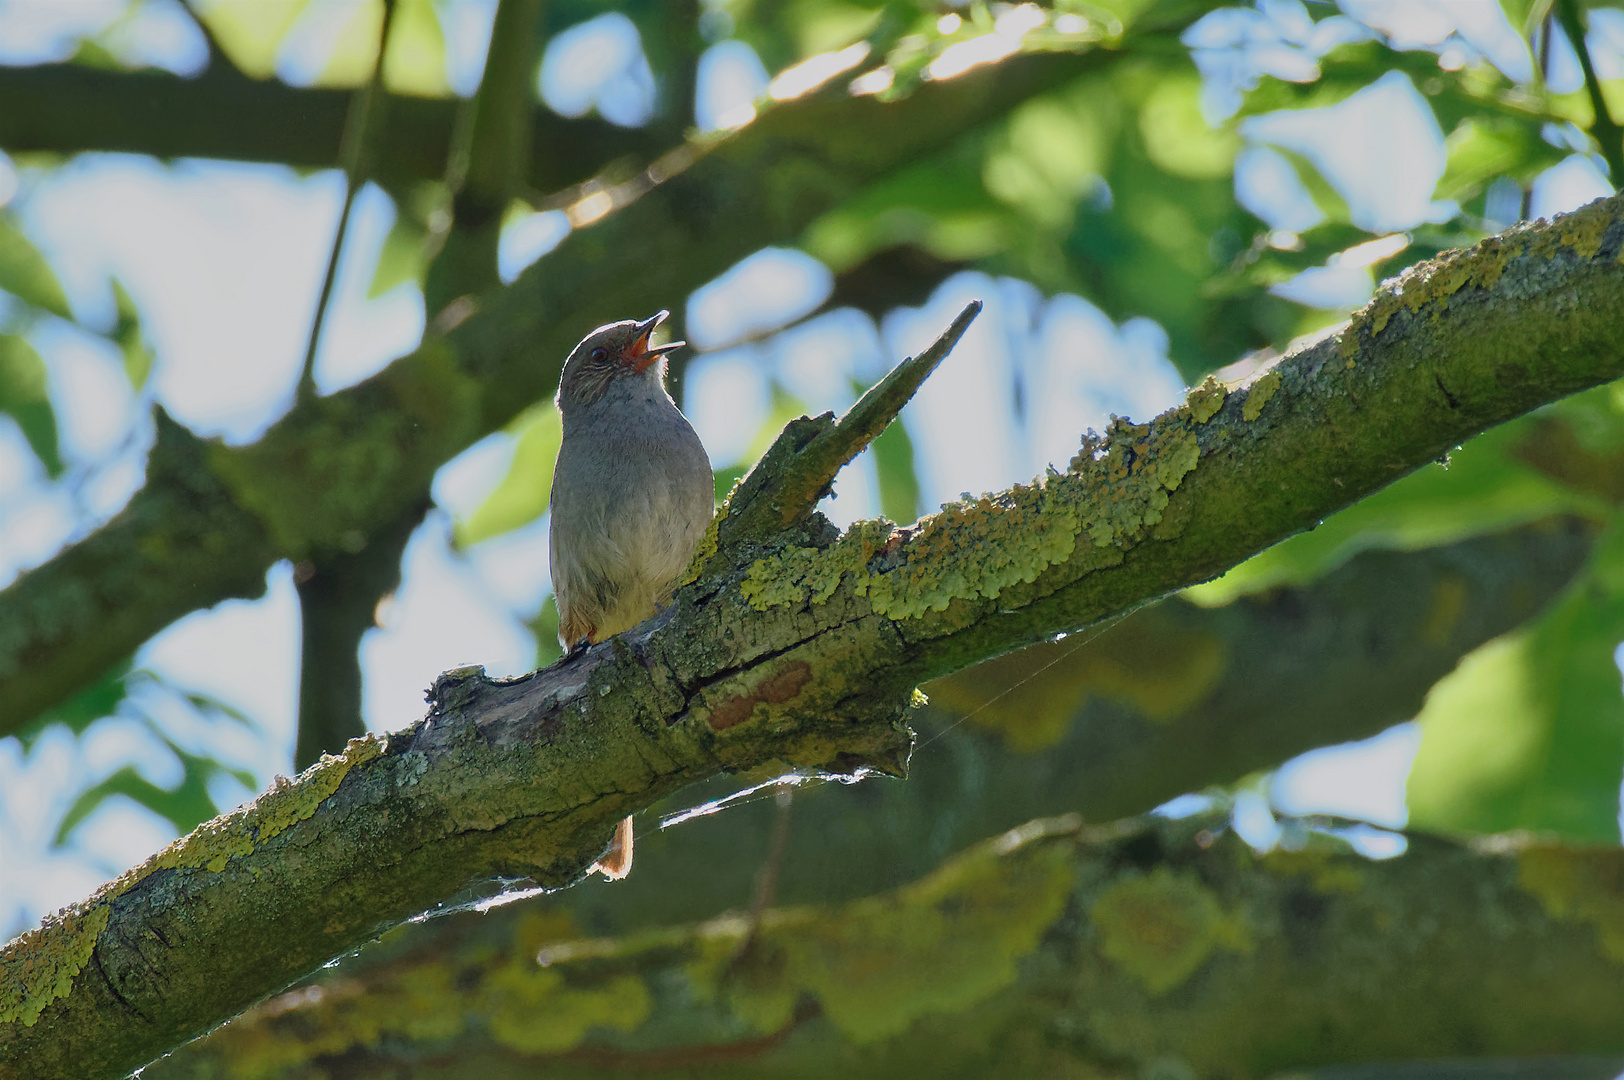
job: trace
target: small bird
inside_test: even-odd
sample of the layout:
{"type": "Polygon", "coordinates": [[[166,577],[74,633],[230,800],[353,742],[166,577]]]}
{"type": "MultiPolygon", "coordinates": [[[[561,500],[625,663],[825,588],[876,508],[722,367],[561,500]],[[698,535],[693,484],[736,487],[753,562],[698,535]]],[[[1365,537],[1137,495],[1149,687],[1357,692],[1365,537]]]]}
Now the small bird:
{"type": "MultiPolygon", "coordinates": [[[[684,572],[715,511],[714,478],[702,443],[665,388],[666,355],[686,342],[652,346],[649,337],[670,314],[663,310],[643,321],[623,320],[594,329],[570,354],[563,368],[556,403],[562,419],[562,438],[555,466],[551,496],[550,567],[559,617],[559,636],[566,649],[605,640],[650,618],[669,601],[676,580],[684,572]]],[[[620,823],[613,846],[594,867],[612,880],[626,876],[632,863],[631,817],[620,823]]]]}

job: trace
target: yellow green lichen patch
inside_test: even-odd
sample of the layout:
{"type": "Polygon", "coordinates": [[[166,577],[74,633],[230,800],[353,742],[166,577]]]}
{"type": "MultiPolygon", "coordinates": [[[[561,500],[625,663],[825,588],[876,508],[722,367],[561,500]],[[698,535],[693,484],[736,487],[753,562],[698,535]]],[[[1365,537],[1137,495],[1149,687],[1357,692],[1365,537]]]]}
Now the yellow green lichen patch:
{"type": "Polygon", "coordinates": [[[1185,982],[1218,947],[1250,952],[1251,936],[1243,920],[1225,913],[1217,896],[1194,875],[1161,866],[1146,875],[1125,876],[1109,885],[1094,903],[1090,914],[1105,956],[1155,994],[1163,993],[1185,982]]]}
{"type": "Polygon", "coordinates": [[[1249,423],[1258,419],[1266,405],[1281,385],[1282,378],[1278,370],[1271,370],[1258,379],[1251,387],[1242,409],[1243,419],[1249,423]]]}
{"type": "Polygon", "coordinates": [[[1150,527],[1161,521],[1170,491],[1176,489],[1198,460],[1199,452],[1192,429],[1174,413],[1151,425],[1135,425],[1118,418],[1107,435],[1103,458],[1087,447],[1073,461],[1058,487],[1061,500],[1071,503],[1081,524],[1097,547],[1126,547],[1138,541],[1150,527]]]}
{"type": "Polygon", "coordinates": [[[724,1002],[733,1016],[755,1032],[768,1033],[779,1031],[791,1022],[798,999],[805,990],[796,980],[786,977],[789,953],[780,942],[783,937],[811,924],[813,916],[809,911],[767,913],[755,940],[746,949],[743,944],[750,927],[743,918],[723,918],[706,925],[696,940],[693,958],[687,969],[698,985],[701,998],[724,1002]]]}
{"type": "Polygon", "coordinates": [[[1599,200],[1570,214],[1559,215],[1552,221],[1518,226],[1498,236],[1488,238],[1472,248],[1451,251],[1411,266],[1355,315],[1340,339],[1339,352],[1343,359],[1351,359],[1358,351],[1359,330],[1366,330],[1372,338],[1383,331],[1392,315],[1403,309],[1415,314],[1432,305],[1440,312],[1447,309],[1449,298],[1463,288],[1492,288],[1512,260],[1523,255],[1549,260],[1565,248],[1585,259],[1594,258],[1613,219],[1605,200],[1599,200]]]}
{"type": "Polygon", "coordinates": [[[217,872],[225,868],[231,856],[248,854],[259,844],[313,814],[317,806],[334,791],[352,767],[382,754],[383,742],[370,736],[352,740],[343,755],[326,757],[304,773],[298,783],[283,780],[255,802],[208,822],[104,887],[83,904],[51,918],[12,945],[0,974],[0,1023],[20,1019],[31,1025],[44,1005],[66,993],[73,977],[88,959],[97,936],[110,919],[109,901],[157,870],[169,868],[205,868],[217,872]]]}
{"type": "Polygon", "coordinates": [[[106,888],[109,895],[116,895],[159,869],[202,867],[215,872],[223,871],[231,857],[250,854],[257,846],[314,814],[319,804],[332,794],[353,767],[382,755],[384,743],[373,735],[352,739],[341,756],[326,755],[294,781],[280,777],[258,799],[201,825],[137,867],[131,869],[106,888]]]}
{"type": "Polygon", "coordinates": [[[363,980],[337,978],[269,1000],[208,1037],[209,1046],[222,1062],[229,1080],[254,1080],[291,1074],[319,1057],[334,1057],[390,1039],[421,1045],[455,1038],[476,1017],[503,1046],[524,1053],[556,1052],[574,1047],[594,1025],[631,1031],[649,1015],[653,1002],[639,978],[620,976],[583,987],[573,986],[560,972],[561,961],[584,960],[673,944],[669,931],[663,940],[633,943],[574,940],[560,947],[560,937],[572,937],[578,929],[567,912],[539,911],[522,918],[509,947],[494,955],[481,948],[461,957],[455,952],[391,972],[385,969],[363,980]]]}
{"type": "Polygon", "coordinates": [[[1536,898],[1547,915],[1554,920],[1589,923],[1594,927],[1603,953],[1616,962],[1624,963],[1624,857],[1616,850],[1594,850],[1535,847],[1517,853],[1518,886],[1536,898]]]}
{"type": "Polygon", "coordinates": [[[621,975],[591,987],[571,987],[557,968],[539,966],[531,957],[518,957],[489,974],[482,984],[476,1009],[486,1017],[493,1038],[500,1044],[523,1054],[559,1053],[577,1045],[591,1027],[600,1026],[630,1032],[642,1024],[652,1010],[652,999],[642,980],[634,975],[621,975]]]}
{"type": "Polygon", "coordinates": [[[682,587],[698,580],[710,558],[715,555],[718,548],[719,529],[725,511],[716,514],[707,528],[698,545],[687,569],[678,581],[676,587],[682,587]]]}
{"type": "Polygon", "coordinates": [[[828,548],[795,548],[758,560],[751,568],[741,590],[757,610],[827,599],[850,574],[856,595],[868,597],[873,611],[896,620],[944,610],[956,599],[995,598],[1012,585],[1033,582],[1048,567],[1070,561],[1078,573],[1120,561],[1122,550],[1138,542],[1161,520],[1169,495],[1196,466],[1200,452],[1189,412],[1182,407],[1145,426],[1117,419],[1103,441],[1086,446],[1063,475],[1056,473],[998,495],[953,502],[900,534],[884,521],[860,522],[828,548]],[[1076,538],[1085,532],[1095,548],[1112,550],[1093,555],[1076,553],[1076,538]],[[884,569],[871,565],[883,551],[887,557],[884,569]]]}
{"type": "Polygon", "coordinates": [[[109,920],[110,910],[105,903],[68,908],[46,918],[40,927],[26,933],[10,944],[0,960],[0,1025],[20,1021],[26,1027],[32,1027],[46,1006],[70,992],[73,979],[90,959],[98,936],[109,920]]]}
{"type": "Polygon", "coordinates": [[[807,602],[822,602],[834,593],[847,572],[858,576],[860,592],[867,577],[867,564],[892,531],[888,522],[877,520],[856,523],[836,543],[825,549],[793,547],[755,562],[741,585],[741,592],[756,610],[766,610],[776,606],[798,606],[807,602]]]}
{"type": "Polygon", "coordinates": [[[1193,431],[1174,428],[1154,463],[1155,475],[1168,492],[1176,490],[1186,475],[1195,468],[1199,458],[1199,444],[1193,431]]]}
{"type": "Polygon", "coordinates": [[[229,1080],[266,1080],[294,1073],[318,1058],[336,1057],[358,1047],[375,1047],[386,1038],[425,1042],[452,1038],[463,1030],[465,1013],[453,970],[442,964],[422,964],[412,967],[410,979],[363,984],[352,980],[330,980],[318,986],[295,990],[268,1001],[208,1037],[208,1046],[218,1057],[229,1080]]]}
{"type": "Polygon", "coordinates": [[[893,618],[907,618],[945,609],[955,598],[995,598],[1006,586],[1034,580],[1048,566],[1065,560],[1075,546],[1076,518],[1067,510],[1048,502],[1042,485],[1017,486],[1005,495],[946,505],[940,513],[923,519],[907,543],[905,558],[895,570],[869,577],[864,588],[875,611],[893,618]]]}
{"type": "Polygon", "coordinates": [[[833,910],[786,913],[763,924],[752,951],[733,963],[736,949],[719,934],[705,943],[688,969],[700,997],[725,998],[737,1014],[765,1032],[782,1027],[801,994],[814,995],[826,1016],[857,1044],[893,1036],[926,1014],[960,1012],[1014,981],[1017,962],[1036,949],[1044,931],[1061,913],[1074,884],[1070,844],[1038,829],[1018,837],[987,842],[921,880],[885,896],[862,899],[833,910]]]}
{"type": "Polygon", "coordinates": [[[1188,393],[1186,404],[1192,417],[1197,424],[1204,424],[1221,409],[1227,397],[1228,389],[1212,375],[1208,375],[1201,385],[1188,393]]]}

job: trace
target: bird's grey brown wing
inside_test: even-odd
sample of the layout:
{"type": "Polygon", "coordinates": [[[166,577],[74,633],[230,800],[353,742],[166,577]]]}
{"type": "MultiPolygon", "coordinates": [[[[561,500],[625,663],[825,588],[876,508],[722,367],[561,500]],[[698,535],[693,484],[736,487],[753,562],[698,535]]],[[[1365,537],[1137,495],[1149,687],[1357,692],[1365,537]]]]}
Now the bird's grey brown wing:
{"type": "Polygon", "coordinates": [[[594,483],[596,477],[582,474],[569,440],[565,440],[555,466],[549,529],[549,564],[555,599],[559,612],[559,636],[567,649],[584,637],[596,642],[605,607],[603,600],[605,577],[600,565],[603,552],[604,514],[601,492],[594,483]]]}

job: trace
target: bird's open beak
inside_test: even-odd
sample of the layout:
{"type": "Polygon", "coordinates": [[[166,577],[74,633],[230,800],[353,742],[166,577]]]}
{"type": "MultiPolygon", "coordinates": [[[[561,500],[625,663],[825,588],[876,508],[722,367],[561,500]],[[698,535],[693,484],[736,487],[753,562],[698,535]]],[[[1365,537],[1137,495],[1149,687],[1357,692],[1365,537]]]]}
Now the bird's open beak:
{"type": "Polygon", "coordinates": [[[649,340],[653,332],[669,315],[668,311],[663,310],[637,324],[637,333],[627,351],[626,356],[634,371],[640,374],[662,356],[686,345],[685,341],[677,341],[654,347],[650,347],[649,340]]]}

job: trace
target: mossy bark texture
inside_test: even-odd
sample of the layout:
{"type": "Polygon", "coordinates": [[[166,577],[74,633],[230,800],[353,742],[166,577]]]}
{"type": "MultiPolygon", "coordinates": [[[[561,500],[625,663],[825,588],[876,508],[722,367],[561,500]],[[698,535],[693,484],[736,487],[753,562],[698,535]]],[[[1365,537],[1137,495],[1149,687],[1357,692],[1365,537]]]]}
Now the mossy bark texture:
{"type": "Polygon", "coordinates": [[[724,508],[674,605],[641,627],[525,679],[493,684],[474,669],[440,678],[426,719],[383,740],[366,740],[198,832],[0,953],[0,1077],[119,1076],[481,877],[511,874],[558,886],[577,878],[602,849],[614,821],[691,782],[773,761],[826,773],[902,772],[911,738],[900,717],[919,681],[1057,633],[1090,625],[1222,570],[1433,459],[1472,434],[1557,397],[1624,374],[1624,220],[1620,197],[1413,268],[1340,333],[1293,354],[1235,394],[1210,384],[1147,426],[1120,422],[1080,452],[1065,473],[945,509],[910,528],[863,522],[842,535],[816,515],[781,525],[754,500],[773,498],[776,476],[801,476],[817,422],[794,423],[724,508]]]}
{"type": "MultiPolygon", "coordinates": [[[[1406,855],[1375,863],[1319,836],[1301,850],[1258,855],[1225,829],[1222,815],[1085,829],[1073,818],[1039,820],[966,850],[920,880],[844,904],[771,910],[754,930],[738,915],[615,939],[571,938],[569,921],[538,913],[509,924],[509,948],[466,943],[421,966],[372,968],[276,999],[151,1069],[154,1080],[213,1077],[561,1077],[880,1078],[949,1075],[1140,1077],[1150,1075],[1249,1078],[1338,1063],[1476,1058],[1500,1067],[1550,1054],[1607,1056],[1590,1076],[1613,1076],[1624,1057],[1618,880],[1624,852],[1519,843],[1486,852],[1413,836],[1406,855]]],[[[1564,1058],[1560,1075],[1583,1075],[1584,1058],[1564,1058]]]]}
{"type": "MultiPolygon", "coordinates": [[[[258,595],[271,563],[359,550],[423,497],[437,467],[554,391],[563,359],[586,330],[608,321],[664,309],[763,245],[792,242],[812,220],[877,179],[941,149],[1029,97],[1113,62],[1116,52],[1022,56],[924,87],[900,103],[850,97],[841,86],[782,105],[733,136],[684,148],[614,192],[615,200],[633,200],[591,227],[580,228],[510,287],[460,298],[439,315],[422,347],[356,387],[297,405],[252,446],[201,445],[180,476],[153,466],[146,485],[108,525],[0,593],[0,736],[21,729],[39,712],[76,691],[182,614],[233,596],[258,595]]],[[[386,133],[379,160],[391,154],[386,133]]]]}

